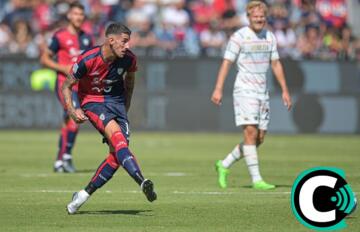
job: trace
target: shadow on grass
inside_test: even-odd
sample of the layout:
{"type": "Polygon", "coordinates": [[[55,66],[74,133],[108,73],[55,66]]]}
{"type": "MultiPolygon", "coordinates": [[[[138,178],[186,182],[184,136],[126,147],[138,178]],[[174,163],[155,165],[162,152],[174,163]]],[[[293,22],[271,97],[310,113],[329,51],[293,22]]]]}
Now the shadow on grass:
{"type": "Polygon", "coordinates": [[[80,211],[77,213],[76,214],[97,215],[112,215],[117,214],[128,215],[145,216],[154,216],[152,215],[146,214],[142,214],[145,213],[152,212],[152,210],[101,210],[97,211],[80,211]]]}

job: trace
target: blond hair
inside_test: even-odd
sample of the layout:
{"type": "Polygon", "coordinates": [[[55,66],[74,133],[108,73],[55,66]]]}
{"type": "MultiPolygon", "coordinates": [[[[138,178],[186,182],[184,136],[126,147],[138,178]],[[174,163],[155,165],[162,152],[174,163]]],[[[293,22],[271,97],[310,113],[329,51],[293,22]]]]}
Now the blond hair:
{"type": "Polygon", "coordinates": [[[267,15],[267,13],[268,9],[266,5],[263,1],[257,0],[253,0],[255,1],[251,1],[247,4],[246,8],[247,16],[248,16],[252,13],[255,8],[259,8],[264,10],[265,15],[267,15]]]}

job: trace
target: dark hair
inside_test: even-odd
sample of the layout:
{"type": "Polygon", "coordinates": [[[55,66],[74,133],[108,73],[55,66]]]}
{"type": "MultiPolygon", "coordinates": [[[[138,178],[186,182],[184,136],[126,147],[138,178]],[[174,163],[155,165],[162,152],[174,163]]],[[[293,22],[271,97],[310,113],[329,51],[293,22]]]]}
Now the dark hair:
{"type": "Polygon", "coordinates": [[[74,8],[78,8],[84,11],[85,9],[84,4],[83,6],[80,2],[76,1],[72,3],[69,5],[69,10],[73,9],[74,8]]]}
{"type": "Polygon", "coordinates": [[[130,36],[131,34],[131,30],[126,26],[120,23],[114,22],[108,25],[105,32],[105,36],[107,36],[111,34],[115,35],[124,34],[122,33],[127,34],[130,36]]]}

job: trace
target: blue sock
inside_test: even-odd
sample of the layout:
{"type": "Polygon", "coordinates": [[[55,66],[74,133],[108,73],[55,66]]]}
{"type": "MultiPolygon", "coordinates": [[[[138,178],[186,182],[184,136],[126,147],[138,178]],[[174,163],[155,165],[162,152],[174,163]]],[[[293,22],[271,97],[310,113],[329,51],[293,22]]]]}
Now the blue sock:
{"type": "Polygon", "coordinates": [[[72,132],[74,131],[68,131],[67,134],[67,142],[65,148],[65,153],[70,154],[71,154],[72,149],[74,145],[76,137],[78,131],[72,132]]]}
{"type": "Polygon", "coordinates": [[[108,157],[101,163],[92,179],[91,180],[91,186],[94,188],[91,193],[95,191],[97,189],[101,187],[106,183],[112,178],[114,174],[117,170],[119,166],[119,165],[116,161],[114,155],[113,155],[110,153],[108,157]]]}
{"type": "Polygon", "coordinates": [[[144,181],[144,177],[142,175],[139,167],[136,161],[134,156],[131,154],[130,150],[126,147],[121,149],[116,152],[116,157],[120,164],[136,182],[140,185],[144,181]]]}

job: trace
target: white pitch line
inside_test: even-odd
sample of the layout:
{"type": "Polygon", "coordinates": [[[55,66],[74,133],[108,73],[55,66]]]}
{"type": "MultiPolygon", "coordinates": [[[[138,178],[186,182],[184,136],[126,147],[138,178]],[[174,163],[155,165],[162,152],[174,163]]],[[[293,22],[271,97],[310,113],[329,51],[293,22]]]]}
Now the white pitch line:
{"type": "MultiPolygon", "coordinates": [[[[40,177],[44,178],[51,177],[56,177],[69,175],[66,173],[62,173],[66,175],[62,175],[57,173],[30,173],[26,174],[22,173],[23,174],[18,174],[18,176],[27,178],[40,177]]],[[[89,176],[93,174],[83,173],[76,173],[76,176],[89,176]]]]}
{"type": "Polygon", "coordinates": [[[193,195],[228,195],[241,194],[245,194],[262,195],[288,195],[292,193],[290,192],[216,192],[218,191],[213,192],[201,191],[197,192],[193,191],[188,192],[178,191],[174,191],[171,193],[176,194],[193,195]]]}

